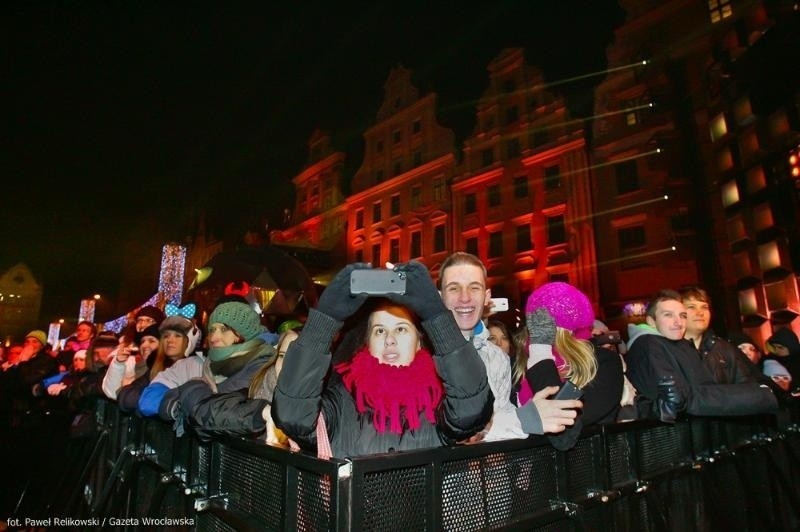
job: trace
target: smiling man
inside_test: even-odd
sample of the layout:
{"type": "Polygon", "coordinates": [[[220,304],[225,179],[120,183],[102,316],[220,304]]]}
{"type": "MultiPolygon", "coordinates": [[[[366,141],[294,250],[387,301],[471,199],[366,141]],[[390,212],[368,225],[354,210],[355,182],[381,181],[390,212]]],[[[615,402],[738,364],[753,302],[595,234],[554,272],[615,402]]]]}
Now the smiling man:
{"type": "Polygon", "coordinates": [[[690,341],[697,351],[698,355],[714,377],[715,381],[719,383],[754,382],[758,380],[755,373],[741,352],[727,341],[717,336],[710,327],[711,315],[711,309],[710,298],[705,290],[696,286],[689,286],[680,290],[682,302],[686,309],[686,327],[685,338],[690,341]]]}
{"type": "Polygon", "coordinates": [[[519,438],[525,438],[529,435],[522,430],[521,420],[532,434],[555,433],[564,431],[566,427],[574,424],[576,400],[552,400],[548,398],[557,392],[557,387],[548,387],[538,392],[531,401],[518,410],[511,402],[512,375],[509,357],[496,345],[488,340],[490,332],[481,319],[491,297],[491,291],[487,286],[486,268],[477,256],[464,252],[454,252],[443,262],[439,276],[440,293],[445,306],[451,311],[463,336],[473,344],[485,366],[488,379],[494,398],[493,417],[483,436],[486,441],[519,438]]]}
{"type": "Polygon", "coordinates": [[[637,405],[640,416],[655,415],[665,421],[673,421],[678,412],[685,411],[690,414],[711,416],[742,415],[771,412],[777,408],[777,400],[769,387],[750,382],[720,384],[715,381],[712,373],[703,363],[691,342],[683,338],[686,329],[687,313],[680,294],[673,290],[661,290],[648,305],[646,325],[629,326],[629,350],[626,356],[629,379],[639,392],[637,405]]]}

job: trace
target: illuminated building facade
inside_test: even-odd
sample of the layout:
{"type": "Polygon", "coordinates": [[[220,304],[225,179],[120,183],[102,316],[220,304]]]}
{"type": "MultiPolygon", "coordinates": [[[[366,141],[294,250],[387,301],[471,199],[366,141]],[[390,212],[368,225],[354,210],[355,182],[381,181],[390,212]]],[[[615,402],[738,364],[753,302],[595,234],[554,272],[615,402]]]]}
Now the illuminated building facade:
{"type": "Polygon", "coordinates": [[[18,263],[0,274],[0,341],[7,345],[15,337],[19,339],[30,330],[39,327],[38,321],[43,293],[43,288],[26,264],[18,263]]]}
{"type": "Polygon", "coordinates": [[[800,272],[800,175],[796,159],[789,161],[800,143],[800,97],[797,59],[800,52],[800,15],[794,2],[736,2],[729,6],[728,15],[714,24],[715,40],[708,69],[709,74],[707,127],[699,132],[709,141],[705,144],[708,175],[712,183],[709,198],[717,207],[714,218],[714,229],[724,240],[719,259],[732,312],[741,322],[741,327],[761,344],[779,327],[789,326],[800,335],[800,301],[798,279],[800,272]]]}
{"type": "Polygon", "coordinates": [[[629,0],[620,2],[628,17],[607,50],[609,73],[596,90],[592,154],[595,180],[593,193],[601,295],[605,314],[611,321],[635,318],[644,308],[639,304],[661,288],[699,283],[710,291],[721,332],[743,329],[762,342],[776,327],[790,323],[800,329],[797,274],[800,269],[797,184],[787,167],[788,154],[798,144],[798,80],[795,66],[798,49],[798,14],[788,2],[687,1],[668,2],[629,0]]]}
{"type": "Polygon", "coordinates": [[[522,49],[505,49],[489,65],[489,86],[478,102],[476,127],[472,135],[465,140],[463,164],[453,183],[453,249],[465,250],[479,256],[487,267],[493,295],[507,297],[518,306],[537,285],[552,280],[562,280],[578,286],[596,302],[598,293],[593,229],[591,219],[590,172],[582,122],[571,120],[564,100],[546,89],[542,74],[537,68],[526,65],[522,49]]]}

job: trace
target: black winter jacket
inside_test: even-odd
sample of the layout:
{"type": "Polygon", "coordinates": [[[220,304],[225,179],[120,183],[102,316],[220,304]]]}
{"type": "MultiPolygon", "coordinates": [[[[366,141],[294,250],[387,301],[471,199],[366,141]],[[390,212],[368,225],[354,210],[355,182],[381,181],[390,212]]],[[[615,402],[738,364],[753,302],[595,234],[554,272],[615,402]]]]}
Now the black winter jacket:
{"type": "Polygon", "coordinates": [[[753,382],[720,384],[716,383],[712,374],[699,358],[692,344],[686,340],[673,341],[657,333],[649,333],[638,336],[626,355],[628,378],[637,389],[640,395],[640,400],[655,404],[658,396],[658,380],[663,377],[673,377],[678,388],[687,401],[686,412],[693,415],[706,416],[747,415],[777,411],[777,401],[770,389],[753,382]]]}
{"type": "Polygon", "coordinates": [[[342,326],[340,322],[312,308],[309,318],[298,339],[290,345],[274,393],[272,413],[276,426],[303,448],[312,452],[316,450],[316,426],[320,410],[324,417],[333,455],[338,458],[443,446],[465,440],[482,429],[491,418],[494,398],[489,387],[485,367],[474,347],[459,331],[451,312],[444,312],[422,324],[434,346],[434,362],[446,392],[436,412],[436,424],[431,424],[422,413],[417,431],[405,430],[401,435],[390,431],[379,433],[373,425],[371,412],[359,413],[352,395],[346,389],[338,373],[332,371],[326,385],[331,359],[330,349],[334,336],[342,326]]]}
{"type": "Polygon", "coordinates": [[[722,384],[729,383],[754,382],[757,380],[749,369],[750,362],[742,352],[735,346],[714,334],[710,329],[704,333],[697,350],[700,357],[706,367],[713,376],[715,382],[722,384]]]}

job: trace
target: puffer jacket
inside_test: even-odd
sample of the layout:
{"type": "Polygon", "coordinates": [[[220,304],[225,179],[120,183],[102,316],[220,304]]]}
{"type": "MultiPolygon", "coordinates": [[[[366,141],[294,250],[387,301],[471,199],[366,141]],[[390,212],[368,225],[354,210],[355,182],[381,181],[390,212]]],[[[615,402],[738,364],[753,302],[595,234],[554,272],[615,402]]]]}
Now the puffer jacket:
{"type": "Polygon", "coordinates": [[[494,399],[487,380],[486,369],[473,346],[461,334],[450,311],[442,313],[422,323],[434,347],[433,357],[437,372],[443,383],[445,394],[436,411],[436,424],[431,424],[421,412],[419,429],[398,434],[391,431],[378,432],[372,424],[372,412],[359,413],[354,399],[336,371],[331,372],[326,384],[332,357],[330,351],[332,340],[343,324],[313,308],[298,339],[290,345],[275,389],[271,413],[277,427],[306,450],[315,451],[317,419],[321,411],[324,418],[333,456],[341,458],[449,445],[466,439],[480,431],[491,418],[494,399]]]}

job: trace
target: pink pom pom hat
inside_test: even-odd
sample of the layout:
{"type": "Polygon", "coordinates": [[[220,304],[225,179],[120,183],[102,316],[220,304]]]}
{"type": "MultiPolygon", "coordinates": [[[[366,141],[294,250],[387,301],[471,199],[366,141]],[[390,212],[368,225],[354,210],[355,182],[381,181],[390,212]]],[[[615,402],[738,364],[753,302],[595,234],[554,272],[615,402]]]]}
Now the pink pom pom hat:
{"type": "Polygon", "coordinates": [[[550,282],[541,286],[532,292],[528,298],[525,309],[526,314],[531,314],[540,308],[545,308],[554,319],[557,326],[568,330],[577,338],[582,339],[590,338],[595,317],[591,302],[587,296],[572,285],[562,282],[550,282]]]}

